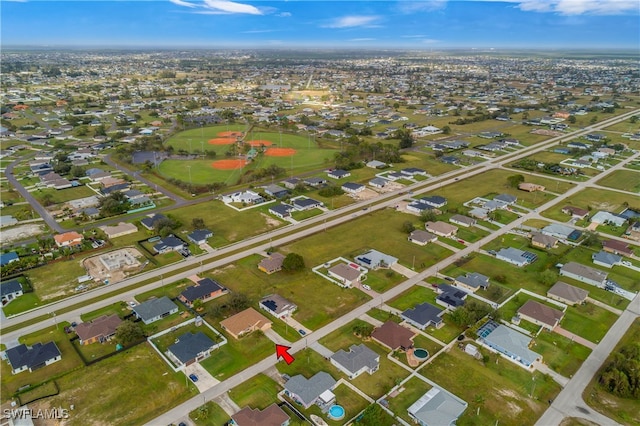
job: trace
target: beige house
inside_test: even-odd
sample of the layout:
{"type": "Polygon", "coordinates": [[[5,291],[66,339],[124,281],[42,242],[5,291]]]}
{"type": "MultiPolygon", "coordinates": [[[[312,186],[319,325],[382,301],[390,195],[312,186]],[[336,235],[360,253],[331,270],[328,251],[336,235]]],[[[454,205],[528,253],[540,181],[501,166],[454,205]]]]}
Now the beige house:
{"type": "Polygon", "coordinates": [[[253,308],[249,308],[220,322],[221,327],[236,339],[240,338],[242,336],[257,330],[265,331],[271,328],[272,322],[253,308]]]}
{"type": "Polygon", "coordinates": [[[564,312],[550,307],[534,300],[528,300],[524,305],[519,308],[517,312],[520,318],[541,326],[549,330],[553,330],[564,316],[564,312]]]}
{"type": "Polygon", "coordinates": [[[547,297],[569,305],[573,305],[586,302],[589,292],[585,290],[560,281],[558,281],[554,286],[549,289],[547,293],[547,297]]]}
{"type": "Polygon", "coordinates": [[[440,221],[434,222],[428,221],[425,225],[426,231],[439,236],[446,237],[452,237],[456,234],[458,229],[456,226],[440,221]]]}
{"type": "Polygon", "coordinates": [[[121,222],[114,226],[110,226],[106,225],[99,228],[106,234],[107,238],[111,239],[137,232],[138,230],[136,226],[130,223],[121,222]]]}

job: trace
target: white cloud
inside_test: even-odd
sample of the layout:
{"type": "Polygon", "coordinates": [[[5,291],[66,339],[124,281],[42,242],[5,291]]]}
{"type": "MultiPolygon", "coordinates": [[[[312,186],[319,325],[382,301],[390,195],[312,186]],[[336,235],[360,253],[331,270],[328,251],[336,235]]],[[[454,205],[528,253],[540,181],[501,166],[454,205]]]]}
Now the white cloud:
{"type": "Polygon", "coordinates": [[[276,15],[276,16],[281,17],[290,17],[293,15],[289,12],[282,12],[277,14],[276,15]]]}
{"type": "Polygon", "coordinates": [[[325,26],[331,28],[338,28],[365,27],[372,27],[380,18],[379,16],[371,15],[354,15],[350,16],[346,16],[337,18],[332,22],[325,26]]]}
{"type": "Polygon", "coordinates": [[[205,7],[214,11],[218,11],[222,13],[236,14],[244,14],[261,15],[263,14],[259,9],[254,6],[246,4],[234,2],[226,0],[205,0],[204,5],[205,7]]]}
{"type": "Polygon", "coordinates": [[[169,0],[170,2],[179,6],[185,6],[183,7],[193,8],[197,7],[197,5],[181,0],[169,0]]]}
{"type": "Polygon", "coordinates": [[[408,14],[425,11],[433,11],[440,10],[446,8],[448,0],[424,0],[420,1],[408,0],[398,0],[398,10],[402,13],[408,14]]]}
{"type": "Polygon", "coordinates": [[[612,15],[637,14],[640,8],[637,0],[468,0],[466,1],[500,2],[517,4],[518,8],[524,11],[543,12],[550,12],[565,15],[612,15]]]}

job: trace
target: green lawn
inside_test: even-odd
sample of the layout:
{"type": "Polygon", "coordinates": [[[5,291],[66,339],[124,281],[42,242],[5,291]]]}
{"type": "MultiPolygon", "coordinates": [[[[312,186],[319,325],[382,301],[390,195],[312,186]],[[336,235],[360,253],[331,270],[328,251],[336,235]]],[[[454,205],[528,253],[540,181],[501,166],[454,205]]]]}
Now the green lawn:
{"type": "Polygon", "coordinates": [[[54,262],[41,267],[30,270],[24,273],[32,282],[35,294],[45,303],[74,294],[74,289],[78,285],[77,278],[86,274],[85,270],[80,264],[80,259],[76,257],[75,259],[65,259],[54,262]]]}
{"type": "Polygon", "coordinates": [[[40,203],[45,197],[46,195],[50,195],[53,203],[57,204],[80,198],[95,196],[96,192],[91,189],[87,186],[80,186],[59,190],[47,188],[45,189],[39,189],[31,193],[40,203]]]}
{"type": "Polygon", "coordinates": [[[211,401],[189,413],[189,418],[198,426],[217,426],[224,425],[229,419],[229,417],[224,410],[215,403],[211,401]]]}
{"type": "Polygon", "coordinates": [[[254,409],[256,408],[263,410],[272,404],[279,402],[276,395],[282,388],[272,379],[264,374],[260,374],[228,391],[229,396],[240,407],[248,406],[254,409]]]}
{"type": "Polygon", "coordinates": [[[566,309],[565,316],[560,324],[563,328],[576,334],[594,343],[598,343],[605,335],[609,329],[617,319],[617,315],[609,311],[599,307],[591,303],[587,303],[582,305],[571,306],[566,309]]]}
{"type": "MultiPolygon", "coordinates": [[[[636,425],[640,424],[640,404],[638,400],[621,398],[611,394],[599,386],[598,379],[600,371],[593,378],[582,394],[584,400],[590,407],[620,423],[627,425],[636,425]]],[[[620,348],[634,342],[640,342],[640,318],[636,318],[609,357],[603,364],[604,367],[613,359],[613,353],[617,352],[620,348]]]]}
{"type": "Polygon", "coordinates": [[[67,335],[63,329],[65,324],[57,324],[57,326],[52,326],[31,334],[22,337],[18,340],[28,346],[38,343],[44,344],[53,341],[61,352],[62,359],[59,361],[32,372],[27,371],[14,375],[12,374],[8,362],[4,361],[0,363],[0,372],[2,379],[0,387],[4,400],[9,398],[20,388],[27,385],[35,386],[45,381],[59,377],[73,370],[83,367],[83,363],[73,348],[69,339],[72,335],[67,335]]]}
{"type": "Polygon", "coordinates": [[[10,316],[36,308],[40,304],[40,300],[35,292],[29,292],[15,299],[8,304],[2,307],[3,311],[6,316],[10,316]]]}
{"type": "Polygon", "coordinates": [[[117,314],[120,318],[124,318],[127,315],[131,313],[131,309],[128,306],[126,302],[117,302],[113,304],[85,314],[81,314],[82,321],[88,322],[93,320],[104,315],[108,315],[117,314]]]}
{"type": "Polygon", "coordinates": [[[530,349],[542,355],[542,361],[553,370],[565,377],[570,378],[578,369],[591,352],[591,349],[574,342],[567,338],[556,333],[550,332],[543,330],[534,340],[534,346],[530,349]]]}
{"type": "Polygon", "coordinates": [[[57,381],[61,391],[60,394],[47,400],[51,407],[60,407],[68,408],[71,403],[75,406],[69,421],[69,425],[108,424],[133,425],[146,423],[168,409],[197,394],[194,384],[186,383],[182,373],[174,373],[147,344],[142,344],[90,366],[67,375],[57,381]],[[106,375],[110,380],[104,380],[106,375]]]}
{"type": "Polygon", "coordinates": [[[537,372],[533,374],[494,354],[490,354],[481,349],[481,353],[489,355],[486,364],[469,356],[455,347],[450,351],[442,354],[421,370],[422,374],[435,381],[441,386],[469,403],[469,406],[456,423],[461,426],[472,425],[490,425],[498,421],[500,425],[509,425],[518,426],[533,423],[548,407],[547,400],[555,398],[561,388],[550,377],[537,372]],[[476,414],[479,406],[479,415],[476,414]]]}
{"type": "MultiPolygon", "coordinates": [[[[227,339],[227,343],[214,351],[210,357],[201,362],[202,366],[217,379],[221,381],[237,373],[255,363],[274,353],[274,346],[272,342],[260,332],[254,332],[239,339],[235,339],[226,333],[223,333],[227,339]]],[[[216,324],[211,324],[218,330],[222,330],[217,322],[216,324]]]]}
{"type": "Polygon", "coordinates": [[[412,378],[402,385],[401,390],[395,397],[386,399],[389,403],[389,407],[395,414],[411,424],[413,424],[412,420],[409,416],[407,411],[410,406],[414,403],[429,390],[433,387],[417,377],[412,378]]]}
{"type": "Polygon", "coordinates": [[[597,181],[597,184],[611,188],[640,193],[640,173],[632,170],[616,170],[604,178],[597,181]]]}

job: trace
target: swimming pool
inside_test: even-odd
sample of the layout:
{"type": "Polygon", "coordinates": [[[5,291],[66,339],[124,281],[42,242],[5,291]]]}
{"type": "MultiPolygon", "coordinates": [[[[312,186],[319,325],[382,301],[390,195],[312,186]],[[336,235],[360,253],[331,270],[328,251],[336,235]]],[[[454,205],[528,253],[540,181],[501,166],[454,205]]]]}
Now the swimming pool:
{"type": "Polygon", "coordinates": [[[414,357],[421,361],[423,361],[427,359],[429,355],[427,350],[420,348],[416,348],[413,353],[414,357]]]}
{"type": "Polygon", "coordinates": [[[332,405],[329,410],[328,415],[331,420],[341,420],[343,419],[345,415],[345,411],[343,407],[339,405],[332,405]]]}

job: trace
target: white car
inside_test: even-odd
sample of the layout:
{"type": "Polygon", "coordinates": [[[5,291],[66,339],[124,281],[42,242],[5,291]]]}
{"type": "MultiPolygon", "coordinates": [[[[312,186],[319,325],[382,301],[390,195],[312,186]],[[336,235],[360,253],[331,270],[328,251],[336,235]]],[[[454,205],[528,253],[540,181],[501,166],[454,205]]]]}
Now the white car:
{"type": "Polygon", "coordinates": [[[363,284],[362,283],[362,288],[368,291],[371,291],[371,287],[369,285],[363,284]]]}

